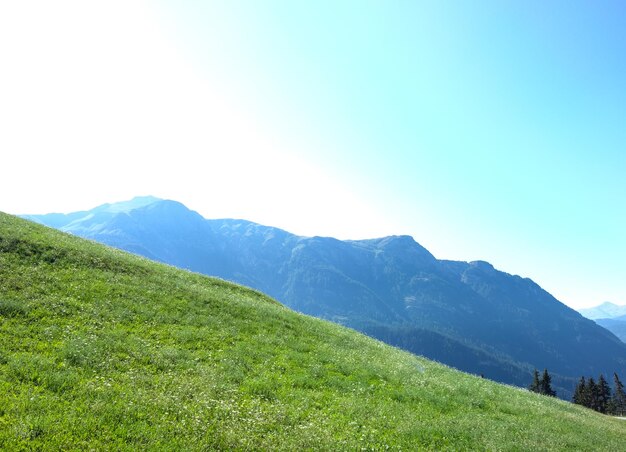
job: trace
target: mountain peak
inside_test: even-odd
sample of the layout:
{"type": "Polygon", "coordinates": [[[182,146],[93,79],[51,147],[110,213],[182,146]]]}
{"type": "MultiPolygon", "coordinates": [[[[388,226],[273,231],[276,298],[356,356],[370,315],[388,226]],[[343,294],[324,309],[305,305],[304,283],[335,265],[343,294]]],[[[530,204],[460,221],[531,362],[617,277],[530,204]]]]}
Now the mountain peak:
{"type": "Polygon", "coordinates": [[[495,270],[494,266],[490,263],[485,261],[479,260],[475,261],[468,262],[470,266],[484,271],[491,271],[495,270]]]}
{"type": "Polygon", "coordinates": [[[614,303],[610,302],[605,302],[597,306],[578,310],[580,314],[592,320],[620,317],[621,316],[626,315],[626,305],[618,305],[614,303]]]}

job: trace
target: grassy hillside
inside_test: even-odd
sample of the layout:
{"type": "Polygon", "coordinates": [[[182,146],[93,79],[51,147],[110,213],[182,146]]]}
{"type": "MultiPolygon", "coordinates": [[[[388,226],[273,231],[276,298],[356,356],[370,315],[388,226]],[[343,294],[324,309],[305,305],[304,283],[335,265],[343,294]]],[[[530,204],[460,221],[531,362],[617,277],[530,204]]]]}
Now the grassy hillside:
{"type": "Polygon", "coordinates": [[[559,401],[473,377],[403,352],[336,325],[294,313],[256,291],[154,263],[0,213],[0,449],[116,449],[185,450],[221,448],[258,449],[378,449],[391,448],[416,449],[591,449],[619,450],[626,441],[626,423],[559,401]]]}
{"type": "Polygon", "coordinates": [[[604,329],[563,304],[531,280],[497,270],[489,263],[439,260],[409,236],[391,236],[377,239],[346,241],[325,237],[301,237],[279,229],[241,220],[208,220],[178,202],[147,197],[97,207],[88,211],[66,214],[33,215],[27,218],[65,231],[178,267],[221,278],[255,288],[275,298],[294,310],[339,323],[416,354],[432,358],[459,369],[505,383],[525,386],[533,379],[533,368],[549,368],[553,386],[559,397],[569,400],[581,375],[626,374],[626,345],[604,329]]]}

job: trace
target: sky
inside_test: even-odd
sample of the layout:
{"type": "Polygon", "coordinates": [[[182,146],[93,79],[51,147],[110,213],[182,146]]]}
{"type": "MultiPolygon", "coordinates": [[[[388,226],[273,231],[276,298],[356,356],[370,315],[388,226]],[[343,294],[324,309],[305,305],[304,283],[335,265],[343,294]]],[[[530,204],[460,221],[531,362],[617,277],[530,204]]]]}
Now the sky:
{"type": "Polygon", "coordinates": [[[118,1],[26,1],[0,3],[0,210],[13,214],[71,212],[147,194],[180,201],[208,218],[242,218],[301,234],[357,239],[408,233],[440,259],[487,260],[500,270],[531,278],[570,307],[582,308],[608,301],[626,305],[626,27],[626,4],[621,1],[360,1],[118,1]]]}

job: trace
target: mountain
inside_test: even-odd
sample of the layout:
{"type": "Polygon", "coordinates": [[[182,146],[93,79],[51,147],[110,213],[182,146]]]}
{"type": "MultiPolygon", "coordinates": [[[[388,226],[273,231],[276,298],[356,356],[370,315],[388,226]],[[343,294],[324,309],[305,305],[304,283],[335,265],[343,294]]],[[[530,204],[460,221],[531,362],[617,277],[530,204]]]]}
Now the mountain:
{"type": "Polygon", "coordinates": [[[581,314],[587,318],[594,320],[598,319],[602,319],[613,318],[626,315],[626,305],[617,305],[613,303],[609,302],[605,302],[597,306],[590,308],[580,309],[578,310],[581,314]]]}
{"type": "Polygon", "coordinates": [[[460,262],[439,260],[407,235],[367,240],[345,241],[324,237],[301,237],[276,228],[264,226],[243,220],[208,220],[175,201],[150,199],[146,204],[139,199],[123,205],[141,204],[132,208],[105,205],[87,212],[66,215],[64,222],[57,213],[52,224],[47,216],[32,215],[27,218],[88,238],[176,266],[243,284],[266,293],[299,312],[334,321],[412,352],[491,379],[520,386],[529,385],[534,368],[549,369],[559,396],[569,398],[579,376],[617,373],[626,376],[626,345],[611,333],[561,303],[532,281],[497,270],[487,262],[460,262]]]}
{"type": "Polygon", "coordinates": [[[579,312],[584,316],[595,321],[599,325],[611,332],[624,342],[626,342],[626,306],[622,305],[617,305],[610,302],[605,302],[597,306],[591,308],[579,309],[579,312]]]}
{"type": "Polygon", "coordinates": [[[606,329],[610,331],[614,334],[624,342],[626,342],[626,315],[617,317],[601,319],[596,319],[595,322],[606,329]]]}
{"type": "Polygon", "coordinates": [[[572,404],[468,375],[388,346],[339,325],[295,313],[257,291],[157,263],[0,213],[0,450],[497,450],[619,450],[626,440],[625,423],[572,404]]]}

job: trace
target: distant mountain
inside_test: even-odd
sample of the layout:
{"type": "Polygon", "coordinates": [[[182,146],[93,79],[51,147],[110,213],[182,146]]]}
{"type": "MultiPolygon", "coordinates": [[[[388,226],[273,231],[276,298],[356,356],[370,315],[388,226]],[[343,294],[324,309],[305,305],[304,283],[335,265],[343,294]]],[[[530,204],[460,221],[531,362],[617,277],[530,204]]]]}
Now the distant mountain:
{"type": "Polygon", "coordinates": [[[605,302],[597,306],[591,308],[581,309],[578,310],[581,314],[587,318],[594,320],[599,319],[604,319],[613,318],[626,315],[626,305],[617,305],[613,303],[609,302],[605,302]]]}
{"type": "Polygon", "coordinates": [[[595,321],[599,325],[610,331],[624,342],[626,342],[626,306],[622,305],[618,305],[610,302],[605,302],[597,306],[591,308],[579,309],[579,312],[584,316],[595,321]]]}
{"type": "Polygon", "coordinates": [[[560,396],[569,397],[580,375],[626,374],[626,345],[611,333],[561,303],[531,280],[499,271],[487,262],[462,262],[439,260],[407,235],[367,240],[345,241],[324,237],[301,237],[276,228],[264,226],[243,220],[207,220],[178,202],[151,198],[137,198],[128,203],[103,205],[91,211],[64,215],[28,215],[29,219],[183,268],[244,284],[269,294],[293,309],[355,328],[388,343],[458,368],[502,382],[525,386],[530,382],[532,369],[549,368],[560,396]]]}
{"type": "Polygon", "coordinates": [[[595,322],[610,331],[614,334],[624,342],[626,342],[626,315],[617,317],[601,319],[596,319],[595,322]]]}

